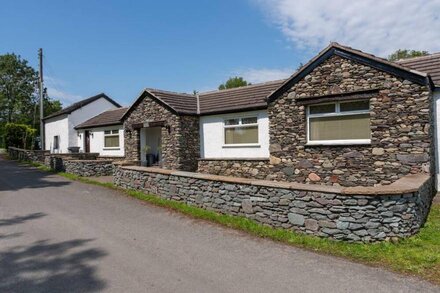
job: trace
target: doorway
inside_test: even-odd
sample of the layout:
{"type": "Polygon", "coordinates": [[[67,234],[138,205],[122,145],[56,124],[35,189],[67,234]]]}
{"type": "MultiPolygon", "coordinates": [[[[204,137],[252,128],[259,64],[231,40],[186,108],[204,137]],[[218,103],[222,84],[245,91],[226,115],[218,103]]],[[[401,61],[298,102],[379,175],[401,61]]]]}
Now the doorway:
{"type": "Polygon", "coordinates": [[[149,127],[145,128],[142,128],[140,132],[140,157],[141,165],[146,166],[160,166],[162,159],[162,132],[161,134],[162,128],[160,127],[149,127]]]}
{"type": "Polygon", "coordinates": [[[89,130],[85,130],[84,137],[84,152],[86,153],[90,153],[90,132],[89,130]]]}

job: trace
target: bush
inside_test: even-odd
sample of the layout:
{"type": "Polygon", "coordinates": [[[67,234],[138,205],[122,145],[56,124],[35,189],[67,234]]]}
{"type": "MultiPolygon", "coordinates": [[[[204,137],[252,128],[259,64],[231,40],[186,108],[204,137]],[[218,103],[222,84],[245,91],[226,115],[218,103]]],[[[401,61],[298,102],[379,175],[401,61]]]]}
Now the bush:
{"type": "Polygon", "coordinates": [[[29,148],[33,148],[33,143],[35,139],[36,134],[36,130],[24,124],[6,123],[4,130],[4,136],[5,146],[7,147],[11,146],[12,147],[25,148],[23,149],[29,148]]]}

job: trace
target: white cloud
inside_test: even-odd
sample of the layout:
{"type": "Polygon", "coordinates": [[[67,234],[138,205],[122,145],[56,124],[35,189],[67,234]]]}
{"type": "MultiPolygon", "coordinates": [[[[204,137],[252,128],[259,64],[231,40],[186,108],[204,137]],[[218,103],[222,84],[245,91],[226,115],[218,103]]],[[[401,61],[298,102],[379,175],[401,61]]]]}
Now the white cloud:
{"type": "Polygon", "coordinates": [[[251,0],[260,6],[270,21],[280,28],[283,34],[298,48],[315,50],[323,48],[333,41],[385,57],[397,49],[406,49],[426,50],[432,52],[440,51],[440,0],[355,0],[315,0],[311,1],[293,0],[251,0]]]}
{"type": "Polygon", "coordinates": [[[288,68],[282,69],[269,69],[265,68],[261,69],[257,69],[251,68],[252,69],[247,69],[242,71],[238,73],[238,76],[242,76],[246,81],[253,83],[257,83],[276,80],[283,79],[287,78],[288,77],[293,74],[295,70],[293,69],[288,68]]]}

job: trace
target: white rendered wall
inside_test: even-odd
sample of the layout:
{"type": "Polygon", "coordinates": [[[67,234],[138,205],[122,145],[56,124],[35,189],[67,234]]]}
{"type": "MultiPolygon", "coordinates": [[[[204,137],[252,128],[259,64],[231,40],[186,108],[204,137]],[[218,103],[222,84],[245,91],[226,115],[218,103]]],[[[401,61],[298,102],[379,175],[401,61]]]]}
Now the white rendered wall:
{"type": "Polygon", "coordinates": [[[45,123],[45,150],[49,150],[53,153],[63,153],[67,152],[69,142],[68,123],[68,115],[62,115],[46,120],[45,123]],[[54,136],[59,136],[59,150],[54,150],[53,148],[54,136]]]}
{"type": "Polygon", "coordinates": [[[116,109],[117,107],[104,98],[99,99],[86,105],[74,111],[69,115],[68,119],[69,139],[69,143],[68,141],[69,146],[82,146],[78,145],[77,132],[74,127],[87,120],[105,111],[112,109],[116,109]]]}
{"type": "Polygon", "coordinates": [[[229,159],[236,158],[269,158],[269,120],[266,110],[258,110],[260,111],[255,111],[227,114],[204,116],[200,117],[200,143],[201,157],[202,159],[225,158],[229,159]],[[258,119],[258,133],[259,141],[258,146],[247,147],[243,146],[224,146],[224,119],[246,117],[255,117],[256,115],[258,119]]]}
{"type": "MultiPolygon", "coordinates": [[[[113,126],[101,127],[88,129],[90,132],[90,152],[94,153],[98,153],[103,157],[107,156],[111,157],[115,156],[116,157],[122,157],[125,155],[124,146],[124,131],[122,125],[115,125],[113,126]],[[116,130],[116,128],[119,132],[119,147],[115,148],[104,148],[104,131],[109,130],[116,130]]],[[[76,135],[77,139],[77,143],[80,148],[80,152],[84,152],[84,134],[85,130],[78,130],[76,135]]]]}
{"type": "Polygon", "coordinates": [[[434,135],[435,139],[435,157],[436,155],[435,162],[436,184],[437,191],[439,191],[440,189],[440,169],[439,165],[440,159],[439,161],[440,155],[440,124],[439,126],[440,120],[440,89],[437,89],[434,93],[434,112],[435,122],[434,120],[435,131],[434,135]]]}

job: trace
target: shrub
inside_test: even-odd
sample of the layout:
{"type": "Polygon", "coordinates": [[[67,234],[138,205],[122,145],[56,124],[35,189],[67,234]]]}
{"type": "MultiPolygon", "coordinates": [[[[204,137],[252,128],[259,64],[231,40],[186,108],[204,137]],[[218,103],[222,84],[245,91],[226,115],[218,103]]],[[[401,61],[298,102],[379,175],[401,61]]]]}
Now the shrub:
{"type": "Polygon", "coordinates": [[[4,139],[6,147],[12,147],[25,148],[23,149],[29,148],[33,148],[33,143],[35,139],[36,130],[24,124],[6,123],[4,130],[4,139]]]}

